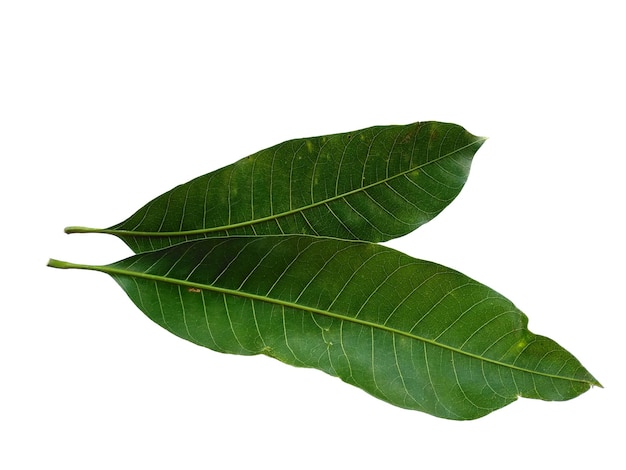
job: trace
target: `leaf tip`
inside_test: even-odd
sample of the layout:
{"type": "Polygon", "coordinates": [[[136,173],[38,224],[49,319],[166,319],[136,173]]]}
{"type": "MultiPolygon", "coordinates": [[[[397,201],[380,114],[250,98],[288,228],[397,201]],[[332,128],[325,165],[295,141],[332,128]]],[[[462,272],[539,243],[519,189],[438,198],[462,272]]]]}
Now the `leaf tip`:
{"type": "Polygon", "coordinates": [[[479,147],[483,145],[489,138],[490,137],[482,136],[476,136],[476,143],[477,143],[479,147]]]}

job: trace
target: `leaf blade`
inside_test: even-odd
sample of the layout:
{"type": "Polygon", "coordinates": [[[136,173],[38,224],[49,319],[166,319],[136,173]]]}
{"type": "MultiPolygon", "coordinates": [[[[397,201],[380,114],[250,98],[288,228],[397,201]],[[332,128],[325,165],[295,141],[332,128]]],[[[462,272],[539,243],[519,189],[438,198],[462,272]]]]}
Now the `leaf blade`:
{"type": "Polygon", "coordinates": [[[435,217],[459,194],[467,178],[473,156],[485,139],[474,136],[458,125],[435,122],[424,122],[400,126],[378,126],[347,133],[291,140],[258,152],[237,162],[176,187],[149,202],[126,220],[107,229],[98,230],[79,227],[68,227],[65,232],[99,232],[113,234],[121,238],[136,252],[148,251],[199,238],[244,235],[304,234],[378,242],[404,235],[435,217]]]}
{"type": "Polygon", "coordinates": [[[301,236],[208,239],[181,244],[160,251],[141,254],[105,267],[89,267],[111,274],[146,315],[178,336],[218,351],[239,354],[266,354],[292,365],[318,368],[395,405],[453,419],[475,419],[514,401],[519,396],[556,400],[571,399],[598,383],[570,353],[548,338],[532,334],[527,328],[527,318],[501,295],[459,273],[434,263],[416,260],[394,250],[374,244],[301,236]]]}

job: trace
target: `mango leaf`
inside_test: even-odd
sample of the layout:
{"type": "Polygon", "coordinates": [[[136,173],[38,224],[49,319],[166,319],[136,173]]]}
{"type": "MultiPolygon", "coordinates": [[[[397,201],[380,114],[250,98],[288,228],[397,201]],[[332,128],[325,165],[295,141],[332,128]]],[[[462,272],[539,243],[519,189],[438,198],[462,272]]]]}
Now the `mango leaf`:
{"type": "Polygon", "coordinates": [[[249,235],[305,234],[377,242],[405,235],[436,216],[458,195],[467,179],[473,155],[486,139],[473,136],[458,125],[435,122],[424,122],[401,126],[374,127],[348,133],[292,140],[261,151],[223,168],[176,187],[151,201],[126,220],[107,229],[68,227],[66,233],[87,232],[110,233],[122,238],[136,253],[152,250],[197,238],[249,235]]]}
{"type": "Polygon", "coordinates": [[[143,253],[106,266],[78,265],[50,259],[49,266],[95,270],[110,274],[148,317],[177,336],[219,352],[246,355],[265,354],[292,365],[317,368],[358,387],[391,404],[451,419],[475,419],[515,401],[519,396],[547,400],[568,400],[599,384],[578,360],[555,342],[527,330],[527,317],[502,295],[454,270],[426,261],[417,260],[395,250],[375,244],[317,237],[295,236],[213,238],[183,243],[157,251],[143,253]]]}

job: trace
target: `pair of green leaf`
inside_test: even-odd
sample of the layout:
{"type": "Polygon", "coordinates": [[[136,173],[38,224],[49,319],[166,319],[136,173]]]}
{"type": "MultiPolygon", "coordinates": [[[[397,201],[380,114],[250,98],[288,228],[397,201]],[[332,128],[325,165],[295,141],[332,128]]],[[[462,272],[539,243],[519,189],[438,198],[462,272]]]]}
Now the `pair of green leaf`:
{"type": "Polygon", "coordinates": [[[472,157],[484,141],[454,124],[427,122],[401,126],[373,127],[355,132],[287,141],[177,187],[148,203],[125,221],[107,229],[68,227],[65,231],[109,233],[122,238],[137,255],[106,266],[90,266],[50,260],[50,267],[95,270],[110,274],[149,318],[178,336],[217,351],[242,355],[265,354],[292,365],[318,368],[395,405],[451,419],[476,419],[515,400],[519,396],[553,400],[572,399],[599,382],[569,353],[552,340],[529,332],[526,316],[502,295],[454,270],[414,258],[375,243],[404,235],[436,216],[458,195],[468,176],[472,157]]]}

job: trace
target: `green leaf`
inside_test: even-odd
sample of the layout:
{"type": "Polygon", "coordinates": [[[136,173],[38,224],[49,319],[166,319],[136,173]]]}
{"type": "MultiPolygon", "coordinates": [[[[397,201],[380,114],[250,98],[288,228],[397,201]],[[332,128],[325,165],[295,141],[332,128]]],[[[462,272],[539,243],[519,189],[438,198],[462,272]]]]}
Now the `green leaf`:
{"type": "Polygon", "coordinates": [[[457,196],[466,181],[473,156],[485,139],[474,136],[458,125],[434,122],[424,122],[401,126],[374,127],[348,133],[292,140],[261,151],[228,166],[176,187],[151,201],[126,220],[107,229],[68,227],[65,232],[94,232],[115,234],[122,239],[136,252],[148,251],[198,238],[249,235],[305,234],[377,242],[405,235],[436,216],[457,196]]]}
{"type": "Polygon", "coordinates": [[[512,402],[519,396],[549,400],[571,399],[599,383],[572,355],[550,339],[529,332],[526,317],[511,302],[493,290],[449,268],[412,258],[392,249],[375,244],[307,236],[295,236],[214,238],[183,243],[158,251],[143,253],[107,266],[85,266],[50,260],[50,267],[90,269],[110,274],[148,317],[177,336],[220,352],[248,355],[265,354],[291,365],[318,368],[392,404],[449,419],[476,419],[512,402]]]}

